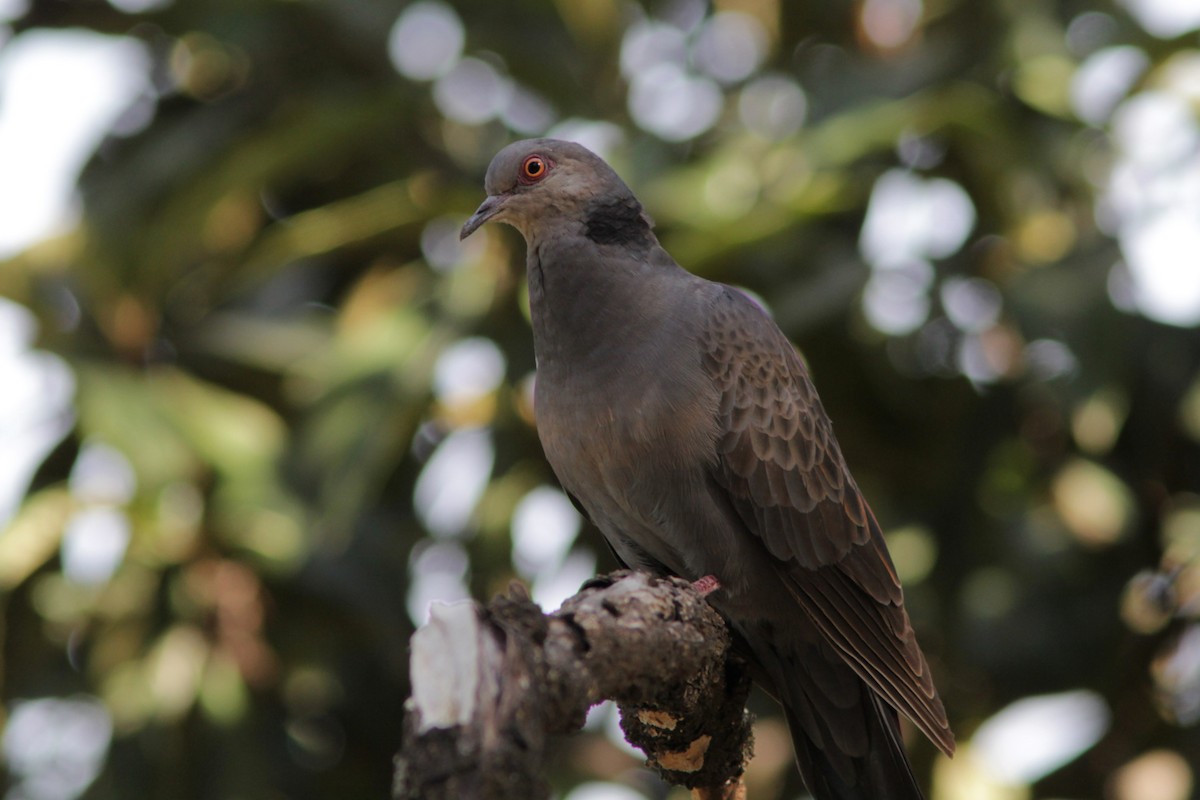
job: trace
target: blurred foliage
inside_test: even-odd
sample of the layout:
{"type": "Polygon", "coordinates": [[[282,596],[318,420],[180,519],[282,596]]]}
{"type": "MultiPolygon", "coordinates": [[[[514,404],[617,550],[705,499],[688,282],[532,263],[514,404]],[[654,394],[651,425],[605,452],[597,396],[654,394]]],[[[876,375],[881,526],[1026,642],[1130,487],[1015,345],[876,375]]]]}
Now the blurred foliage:
{"type": "MultiPolygon", "coordinates": [[[[1195,39],[1154,39],[1119,6],[1097,0],[868,0],[860,3],[723,0],[715,10],[747,14],[760,40],[750,72],[706,81],[717,112],[694,136],[673,137],[634,113],[621,63],[623,38],[649,18],[691,34],[715,11],[690,2],[452,0],[472,64],[486,80],[476,106],[515,86],[534,113],[454,111],[453,84],[403,77],[389,58],[389,32],[407,4],[394,0],[184,0],[134,13],[94,0],[35,0],[11,25],[14,41],[40,29],[79,28],[141,40],[153,59],[149,87],[130,113],[144,122],[116,125],[78,178],[83,212],[76,228],[0,263],[0,293],[32,309],[41,325],[36,347],[64,358],[76,380],[71,433],[40,464],[22,507],[0,535],[0,696],[7,707],[30,698],[97,696],[112,720],[112,741],[86,798],[385,797],[399,735],[415,584],[435,573],[485,599],[516,576],[509,519],[525,495],[555,480],[541,458],[527,398],[533,364],[518,237],[490,229],[459,248],[455,229],[482,197],[482,170],[503,143],[556,124],[607,143],[606,153],[646,203],[666,246],[687,268],[759,293],[809,361],[852,468],[890,534],[913,616],[964,750],[951,765],[914,740],[915,761],[938,797],[1188,797],[1200,764],[1197,640],[1200,609],[1200,336],[1116,306],[1117,244],[1095,210],[1115,154],[1107,122],[1083,123],[1070,104],[1071,80],[1090,53],[1119,43],[1139,46],[1150,64],[1134,90],[1154,85],[1195,39]],[[881,271],[859,252],[859,233],[878,178],[896,169],[962,186],[975,212],[962,246],[934,255],[927,310],[908,331],[881,331],[863,301],[881,271]],[[1083,688],[1099,694],[1115,718],[1096,746],[1028,787],[989,779],[969,746],[974,730],[999,709],[1021,697],[1083,688]],[[94,508],[117,509],[130,537],[112,573],[92,583],[72,575],[67,543],[73,519],[94,508]],[[417,487],[432,453],[473,428],[485,429],[486,483],[475,496],[450,472],[417,487]],[[497,380],[466,393],[448,390],[444,356],[467,339],[503,356],[497,380]],[[132,474],[129,492],[89,497],[80,460],[95,451],[132,474]],[[753,75],[770,75],[787,86],[756,113],[750,93],[753,75]],[[981,322],[952,301],[963,285],[994,303],[981,322]],[[1142,775],[1172,775],[1183,794],[1138,794],[1142,775]],[[419,510],[420,493],[467,498],[459,511],[419,510]]],[[[600,730],[566,741],[552,779],[563,792],[582,781],[619,779],[662,794],[600,730]]],[[[770,703],[759,698],[759,755],[750,777],[753,798],[795,797],[801,791],[770,703]]],[[[608,566],[595,531],[583,532],[576,553],[594,549],[608,566]]]]}

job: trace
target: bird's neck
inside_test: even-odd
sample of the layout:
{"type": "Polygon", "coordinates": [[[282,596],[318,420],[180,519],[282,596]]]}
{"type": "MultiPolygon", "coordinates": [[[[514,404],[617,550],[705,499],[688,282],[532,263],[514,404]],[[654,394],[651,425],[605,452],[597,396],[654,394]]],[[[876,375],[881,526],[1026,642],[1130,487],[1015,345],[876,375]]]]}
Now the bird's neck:
{"type": "Polygon", "coordinates": [[[664,284],[687,274],[670,259],[647,227],[644,242],[601,245],[581,231],[577,234],[542,238],[530,242],[527,266],[535,349],[540,367],[584,369],[612,362],[605,354],[612,348],[626,348],[654,339],[673,315],[666,305],[668,294],[659,290],[664,284]]]}

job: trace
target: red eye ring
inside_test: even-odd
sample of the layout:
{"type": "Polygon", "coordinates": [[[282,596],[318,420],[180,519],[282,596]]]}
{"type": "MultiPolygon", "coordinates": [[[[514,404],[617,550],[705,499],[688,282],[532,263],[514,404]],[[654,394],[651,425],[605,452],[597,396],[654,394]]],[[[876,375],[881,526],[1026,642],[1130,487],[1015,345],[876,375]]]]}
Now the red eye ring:
{"type": "Polygon", "coordinates": [[[526,157],[522,163],[517,176],[520,183],[527,185],[535,183],[543,179],[553,166],[553,161],[539,154],[534,154],[526,157]]]}

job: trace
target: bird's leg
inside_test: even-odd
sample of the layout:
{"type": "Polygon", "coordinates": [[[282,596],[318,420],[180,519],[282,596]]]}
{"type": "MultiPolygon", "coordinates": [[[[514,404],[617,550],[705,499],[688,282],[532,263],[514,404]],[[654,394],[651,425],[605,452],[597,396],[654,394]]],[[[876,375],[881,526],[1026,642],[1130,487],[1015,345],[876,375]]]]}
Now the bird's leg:
{"type": "Polygon", "coordinates": [[[721,588],[721,582],[713,575],[709,574],[702,577],[692,583],[692,588],[704,598],[713,592],[721,588]]]}

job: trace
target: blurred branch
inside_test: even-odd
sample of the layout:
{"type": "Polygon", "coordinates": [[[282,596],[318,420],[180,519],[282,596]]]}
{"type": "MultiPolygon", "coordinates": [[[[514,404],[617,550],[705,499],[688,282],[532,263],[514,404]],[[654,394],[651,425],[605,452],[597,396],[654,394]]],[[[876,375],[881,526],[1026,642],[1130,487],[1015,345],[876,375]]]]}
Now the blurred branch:
{"type": "Polygon", "coordinates": [[[620,571],[591,582],[553,614],[544,615],[518,584],[483,608],[474,603],[434,607],[430,621],[413,635],[411,646],[412,696],[406,706],[403,741],[395,771],[395,798],[411,799],[476,798],[495,800],[542,798],[550,794],[541,774],[550,737],[579,729],[590,706],[607,698],[621,704],[623,728],[629,741],[648,753],[648,761],[668,782],[693,788],[696,798],[744,798],[740,776],[751,751],[750,719],[743,708],[750,684],[741,661],[730,653],[730,636],[723,620],[684,580],[620,571]]]}
{"type": "Polygon", "coordinates": [[[275,223],[265,230],[261,239],[239,264],[237,270],[238,279],[242,284],[252,283],[290,263],[306,258],[321,255],[351,244],[358,243],[401,226],[423,220],[411,197],[411,180],[389,182],[357,195],[297,214],[284,221],[275,223]]]}

